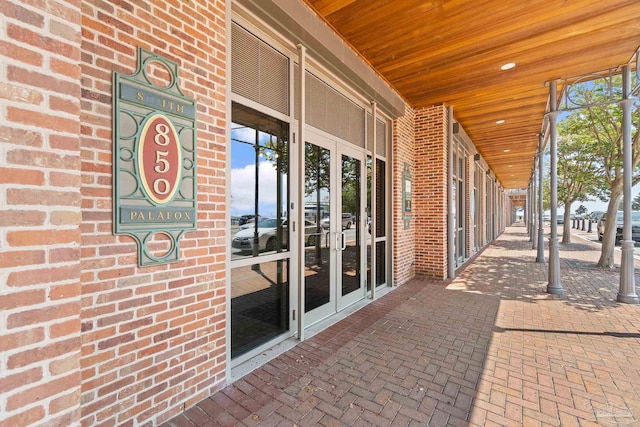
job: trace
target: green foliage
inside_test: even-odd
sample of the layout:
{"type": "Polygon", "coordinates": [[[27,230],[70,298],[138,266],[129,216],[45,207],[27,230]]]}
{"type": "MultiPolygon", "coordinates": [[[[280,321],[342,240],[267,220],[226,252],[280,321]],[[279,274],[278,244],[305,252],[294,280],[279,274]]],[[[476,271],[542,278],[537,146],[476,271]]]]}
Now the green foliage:
{"type": "MultiPolygon", "coordinates": [[[[613,88],[609,87],[604,81],[598,80],[586,84],[574,86],[571,93],[572,98],[578,103],[593,106],[571,113],[561,124],[564,132],[577,142],[584,144],[583,153],[589,155],[596,168],[592,184],[595,193],[602,201],[609,201],[612,197],[612,192],[617,193],[622,191],[623,167],[622,111],[618,103],[598,104],[606,101],[610,90],[614,90],[619,97],[620,77],[613,81],[613,88]]],[[[640,148],[638,142],[638,132],[633,137],[632,161],[635,174],[632,179],[634,184],[640,181],[637,165],[640,160],[640,148]]],[[[638,104],[633,107],[632,122],[638,123],[638,104]]]]}
{"type": "Polygon", "coordinates": [[[587,201],[590,195],[594,195],[596,188],[593,184],[600,170],[592,154],[594,148],[591,140],[575,130],[573,119],[569,116],[567,120],[561,122],[558,126],[558,200],[559,204],[569,205],[576,201],[587,201]]]}
{"type": "Polygon", "coordinates": [[[632,210],[636,211],[640,211],[640,194],[638,194],[632,201],[632,210]]]}
{"type": "Polygon", "coordinates": [[[576,214],[581,215],[587,214],[588,210],[584,205],[580,205],[576,210],[576,214]]]}

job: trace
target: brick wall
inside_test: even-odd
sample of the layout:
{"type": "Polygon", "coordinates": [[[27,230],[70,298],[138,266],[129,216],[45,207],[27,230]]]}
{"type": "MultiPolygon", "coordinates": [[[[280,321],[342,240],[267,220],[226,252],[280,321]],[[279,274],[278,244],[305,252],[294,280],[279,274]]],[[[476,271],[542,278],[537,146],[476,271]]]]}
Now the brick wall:
{"type": "Polygon", "coordinates": [[[80,83],[80,1],[30,3],[2,0],[0,4],[0,426],[9,427],[42,423],[63,426],[78,425],[80,398],[80,281],[80,192],[79,105],[80,83]]]}
{"type": "Polygon", "coordinates": [[[415,252],[415,272],[417,276],[439,279],[445,279],[447,275],[447,175],[448,149],[447,134],[448,127],[447,108],[444,104],[440,104],[415,110],[415,169],[413,185],[414,200],[415,252]]]}
{"type": "Polygon", "coordinates": [[[228,243],[225,231],[225,83],[225,2],[210,0],[123,1],[85,1],[82,5],[82,96],[81,101],[82,213],[82,396],[81,425],[119,426],[146,425],[162,422],[201,400],[223,385],[225,372],[225,248],[228,243]],[[136,244],[130,237],[112,235],[112,147],[111,132],[112,96],[112,71],[129,74],[135,71],[137,45],[176,61],[179,65],[179,84],[187,96],[197,99],[198,147],[198,230],[185,233],[180,242],[180,261],[169,265],[137,268],[136,244]]]}
{"type": "MultiPolygon", "coordinates": [[[[415,176],[415,168],[414,153],[415,147],[414,114],[412,108],[406,107],[404,116],[395,120],[393,126],[393,199],[393,244],[394,284],[402,285],[415,277],[415,267],[414,263],[415,255],[415,226],[414,213],[411,214],[410,228],[405,230],[403,217],[402,196],[402,181],[405,164],[409,165],[411,173],[415,176]]],[[[416,196],[414,192],[414,201],[416,196]]]]}

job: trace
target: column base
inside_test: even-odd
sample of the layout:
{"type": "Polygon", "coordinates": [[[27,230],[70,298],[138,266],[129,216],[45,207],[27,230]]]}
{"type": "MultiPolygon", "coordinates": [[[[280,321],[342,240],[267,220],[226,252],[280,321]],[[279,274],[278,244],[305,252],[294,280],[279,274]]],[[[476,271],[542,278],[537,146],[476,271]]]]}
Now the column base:
{"type": "Polygon", "coordinates": [[[560,279],[559,256],[559,241],[557,237],[549,239],[549,270],[548,283],[546,291],[547,293],[555,295],[563,295],[564,291],[560,279]]]}
{"type": "Polygon", "coordinates": [[[620,302],[630,304],[639,304],[639,299],[635,289],[635,279],[634,256],[633,258],[635,242],[632,240],[621,240],[621,250],[622,254],[621,258],[620,279],[620,283],[619,292],[617,296],[617,301],[620,302]]]}
{"type": "Polygon", "coordinates": [[[622,303],[631,304],[639,304],[640,300],[638,296],[636,295],[628,295],[618,294],[617,297],[617,301],[622,303]]]}

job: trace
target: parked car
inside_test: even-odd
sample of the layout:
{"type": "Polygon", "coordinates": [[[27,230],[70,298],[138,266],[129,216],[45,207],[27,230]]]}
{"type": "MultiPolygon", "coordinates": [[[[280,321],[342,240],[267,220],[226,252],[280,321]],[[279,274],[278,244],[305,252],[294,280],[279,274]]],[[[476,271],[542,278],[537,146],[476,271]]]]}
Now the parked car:
{"type": "MultiPolygon", "coordinates": [[[[354,221],[353,216],[352,214],[348,213],[343,213],[342,216],[342,228],[345,229],[350,229],[354,221]]],[[[322,227],[325,229],[329,229],[330,225],[330,217],[325,217],[321,222],[322,227]]]]}
{"type": "MultiPolygon", "coordinates": [[[[274,251],[277,247],[278,220],[274,218],[259,218],[257,223],[258,241],[258,251],[274,251]]],[[[245,251],[253,251],[254,234],[257,228],[249,226],[245,228],[241,228],[235,235],[232,241],[232,248],[239,249],[245,251]]],[[[308,245],[314,245],[317,237],[317,227],[315,223],[305,220],[305,243],[308,245]]],[[[288,224],[286,220],[281,222],[282,235],[282,246],[286,248],[288,241],[288,224]]]]}
{"type": "MultiPolygon", "coordinates": [[[[640,242],[640,211],[632,211],[631,214],[632,238],[635,242],[640,242]]],[[[617,244],[622,240],[623,228],[623,212],[618,210],[616,217],[616,225],[617,223],[616,231],[615,244],[617,244]]],[[[599,241],[602,241],[604,233],[606,222],[606,214],[603,214],[598,221],[597,227],[598,237],[599,241]]]]}
{"type": "Polygon", "coordinates": [[[250,223],[254,222],[255,218],[255,215],[253,214],[245,214],[247,215],[242,215],[239,217],[238,224],[240,226],[250,223]]]}
{"type": "Polygon", "coordinates": [[[564,224],[564,215],[560,214],[558,214],[557,217],[557,224],[564,224]]]}

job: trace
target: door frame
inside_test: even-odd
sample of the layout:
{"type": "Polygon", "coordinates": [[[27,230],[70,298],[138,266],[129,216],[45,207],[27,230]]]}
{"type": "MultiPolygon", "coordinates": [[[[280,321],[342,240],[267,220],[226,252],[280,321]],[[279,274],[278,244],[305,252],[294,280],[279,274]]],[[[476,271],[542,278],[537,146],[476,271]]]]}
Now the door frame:
{"type": "MultiPolygon", "coordinates": [[[[361,220],[366,217],[366,151],[349,143],[342,142],[334,136],[320,130],[308,126],[306,130],[306,138],[300,148],[306,151],[306,144],[310,143],[330,151],[330,189],[329,193],[330,201],[330,227],[323,240],[329,244],[330,264],[330,291],[329,302],[308,312],[303,311],[305,329],[341,311],[366,297],[366,235],[366,221],[361,220]],[[342,173],[342,155],[347,155],[354,158],[360,162],[360,179],[362,184],[360,190],[360,205],[358,213],[360,220],[354,222],[359,226],[360,246],[360,285],[358,289],[342,297],[342,270],[341,266],[342,254],[338,249],[338,238],[343,231],[342,226],[342,173]]],[[[306,286],[305,271],[305,255],[299,254],[299,268],[302,273],[300,287],[306,286]]],[[[304,183],[300,182],[299,191],[304,192],[304,183]]],[[[300,165],[304,172],[306,164],[300,165]]],[[[304,238],[304,233],[299,234],[304,238]]]]}

